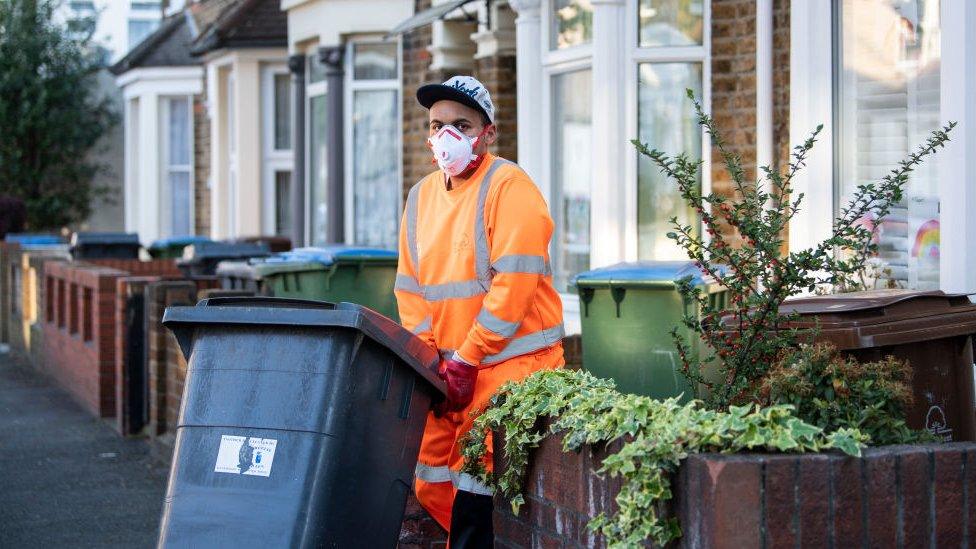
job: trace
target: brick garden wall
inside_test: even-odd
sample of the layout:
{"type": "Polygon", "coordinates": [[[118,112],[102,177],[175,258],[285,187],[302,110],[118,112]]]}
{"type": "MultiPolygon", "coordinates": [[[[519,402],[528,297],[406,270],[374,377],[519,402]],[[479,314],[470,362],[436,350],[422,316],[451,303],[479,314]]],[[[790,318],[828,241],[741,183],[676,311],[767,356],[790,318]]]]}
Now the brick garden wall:
{"type": "Polygon", "coordinates": [[[141,261],[108,259],[82,263],[49,262],[44,265],[43,284],[53,300],[47,304],[43,312],[43,353],[44,369],[89,411],[99,417],[116,417],[116,356],[119,343],[116,336],[118,304],[116,303],[117,279],[133,275],[152,276],[169,276],[178,273],[172,260],[141,261]]]}
{"type": "MultiPolygon", "coordinates": [[[[837,454],[781,455],[746,454],[690,456],[682,465],[672,487],[676,495],[669,510],[678,517],[684,533],[679,545],[687,547],[922,547],[957,547],[976,536],[976,442],[939,445],[895,446],[867,450],[862,460],[837,454]]],[[[558,547],[604,547],[604,539],[589,532],[585,527],[590,518],[603,511],[613,512],[621,482],[594,473],[608,452],[588,447],[579,452],[563,453],[561,437],[549,437],[532,453],[525,491],[526,504],[515,517],[508,502],[496,497],[495,515],[496,548],[558,547]]]]}

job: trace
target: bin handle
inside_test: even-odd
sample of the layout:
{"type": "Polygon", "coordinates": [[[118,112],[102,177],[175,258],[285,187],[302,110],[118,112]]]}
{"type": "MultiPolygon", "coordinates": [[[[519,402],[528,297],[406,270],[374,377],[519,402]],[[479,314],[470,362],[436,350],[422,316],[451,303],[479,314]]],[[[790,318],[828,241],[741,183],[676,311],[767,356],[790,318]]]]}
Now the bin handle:
{"type": "Polygon", "coordinates": [[[330,302],[301,299],[264,296],[230,296],[228,297],[219,297],[207,298],[199,301],[196,305],[201,307],[208,306],[246,306],[257,305],[266,307],[296,308],[334,310],[337,304],[330,302]]]}

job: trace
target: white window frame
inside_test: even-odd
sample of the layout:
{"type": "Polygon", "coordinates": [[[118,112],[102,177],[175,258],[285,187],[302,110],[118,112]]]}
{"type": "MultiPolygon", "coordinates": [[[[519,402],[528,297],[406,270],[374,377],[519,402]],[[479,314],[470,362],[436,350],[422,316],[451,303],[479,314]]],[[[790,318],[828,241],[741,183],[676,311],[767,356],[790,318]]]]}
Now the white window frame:
{"type": "MultiPolygon", "coordinates": [[[[261,77],[262,129],[261,133],[262,163],[262,230],[264,234],[278,234],[275,225],[277,208],[276,173],[284,171],[292,173],[294,166],[294,158],[293,149],[277,149],[275,142],[275,76],[285,75],[291,78],[287,65],[283,63],[262,64],[261,77]]],[[[291,111],[287,115],[293,124],[294,105],[290,103],[291,111]]],[[[291,86],[289,86],[289,94],[291,94],[291,86]]]]}
{"type": "Polygon", "coordinates": [[[168,174],[177,172],[188,174],[189,188],[189,205],[190,235],[196,234],[195,171],[195,161],[194,154],[195,148],[193,95],[167,95],[159,97],[160,104],[159,113],[160,120],[158,126],[160,133],[159,139],[161,156],[160,169],[160,214],[162,234],[166,236],[175,236],[172,220],[172,191],[168,174]],[[186,100],[188,107],[187,114],[188,142],[189,148],[188,163],[180,165],[170,164],[169,127],[171,103],[174,100],[186,100]]]}
{"type": "MultiPolygon", "coordinates": [[[[970,213],[976,210],[976,158],[971,152],[976,141],[976,107],[971,98],[976,95],[976,79],[971,68],[976,64],[976,5],[970,0],[941,0],[942,52],[940,79],[940,122],[943,126],[951,120],[960,122],[945,149],[939,151],[939,181],[940,225],[951,230],[942,231],[940,239],[940,286],[944,291],[973,293],[976,289],[976,226],[976,218],[970,213]]],[[[790,144],[801,143],[818,123],[824,125],[819,141],[809,156],[806,168],[800,171],[794,181],[794,194],[805,193],[804,205],[791,222],[789,243],[790,251],[806,250],[830,235],[834,209],[833,98],[834,56],[823,52],[833,52],[834,12],[838,0],[823,2],[792,0],[791,5],[790,144]]]]}
{"type": "Polygon", "coordinates": [[[226,157],[227,165],[227,178],[225,204],[227,211],[227,236],[233,238],[238,236],[238,227],[239,203],[238,196],[240,188],[238,155],[239,149],[237,138],[237,130],[240,122],[237,116],[239,110],[238,106],[237,79],[235,64],[230,64],[225,75],[225,90],[226,94],[224,98],[225,108],[227,115],[224,121],[227,138],[227,153],[226,157]]]}
{"type": "MultiPolygon", "coordinates": [[[[402,73],[403,67],[402,42],[397,38],[396,49],[397,75],[395,80],[354,80],[353,51],[355,44],[372,43],[383,43],[382,35],[360,35],[347,39],[344,63],[346,68],[344,78],[344,115],[343,128],[345,145],[344,150],[344,225],[345,243],[351,245],[355,243],[355,190],[354,186],[355,160],[355,153],[353,145],[353,97],[356,91],[372,90],[395,91],[397,95],[397,108],[396,125],[394,129],[397,142],[396,148],[398,157],[402,156],[402,142],[403,138],[402,125],[402,73]]],[[[403,210],[402,188],[403,184],[403,169],[402,162],[399,157],[396,163],[398,212],[403,210]]]]}
{"type": "MultiPolygon", "coordinates": [[[[625,36],[625,50],[628,56],[628,64],[625,81],[625,130],[627,136],[638,136],[639,127],[638,114],[638,67],[644,63],[697,63],[701,64],[702,105],[705,112],[711,113],[711,1],[703,0],[703,27],[702,46],[671,46],[639,47],[639,20],[637,16],[640,0],[628,0],[626,7],[628,15],[625,36]]],[[[623,231],[624,253],[623,261],[637,261],[639,252],[638,221],[638,153],[627,142],[629,149],[626,156],[625,177],[621,183],[622,189],[614,189],[623,193],[625,206],[623,231]]],[[[702,194],[711,192],[711,142],[706,132],[701,128],[701,159],[703,160],[701,178],[702,194]]],[[[681,151],[664,151],[670,154],[675,154],[681,151]]]]}
{"type": "MultiPolygon", "coordinates": [[[[540,35],[542,56],[542,120],[545,128],[542,134],[542,158],[545,159],[540,167],[542,176],[540,187],[549,204],[556,227],[554,238],[550,244],[550,256],[560,253],[556,239],[560,238],[559,231],[563,221],[560,216],[561,206],[555,201],[560,197],[556,195],[553,168],[554,157],[552,116],[553,112],[552,98],[553,88],[552,81],[555,76],[583,70],[590,70],[592,75],[593,63],[593,41],[563,49],[552,49],[550,45],[550,35],[553,13],[551,0],[543,0],[540,7],[541,21],[540,35]]],[[[556,290],[562,298],[567,331],[571,333],[579,333],[579,297],[562,286],[556,290]]],[[[592,208],[589,221],[591,250],[595,235],[592,208]]],[[[596,113],[591,104],[591,120],[596,113]]]]}
{"type": "MultiPolygon", "coordinates": [[[[702,105],[707,112],[711,106],[711,1],[704,0],[702,46],[684,46],[638,47],[638,16],[639,0],[626,0],[622,17],[625,30],[610,44],[589,43],[562,49],[550,49],[550,27],[553,17],[551,0],[542,0],[540,7],[540,31],[542,67],[542,124],[541,155],[544,161],[540,167],[540,188],[547,199],[558,229],[561,224],[553,179],[552,106],[552,76],[588,68],[594,76],[593,89],[598,85],[593,65],[595,48],[613,48],[626,58],[624,106],[619,115],[600,112],[597,94],[593,94],[592,116],[595,134],[598,121],[608,115],[624,117],[610,122],[613,127],[622,128],[626,135],[616,136],[625,148],[623,178],[611,178],[603,189],[591,188],[591,196],[601,193],[600,204],[623,204],[623,218],[604,219],[598,214],[607,208],[595,207],[591,200],[590,220],[591,268],[602,266],[593,264],[593,243],[603,242],[611,233],[614,240],[623,244],[619,253],[612,254],[612,261],[636,261],[638,257],[638,184],[637,177],[638,155],[629,143],[630,138],[637,135],[638,83],[638,65],[647,62],[677,62],[700,63],[702,68],[702,105]]],[[[580,307],[578,295],[570,292],[565,288],[556,288],[562,299],[567,333],[580,333],[580,307]]],[[[702,192],[711,191],[711,143],[702,129],[702,192]]],[[[555,239],[550,247],[552,252],[557,251],[555,239]]],[[[594,28],[594,41],[601,39],[594,28]]],[[[594,6],[595,25],[598,6],[594,6]]]]}
{"type": "Polygon", "coordinates": [[[314,204],[312,204],[312,169],[311,131],[312,99],[328,94],[328,88],[326,79],[316,82],[311,82],[311,58],[319,55],[320,46],[317,42],[305,47],[306,62],[305,73],[305,104],[303,125],[305,154],[304,155],[304,181],[302,185],[305,196],[304,205],[305,236],[304,241],[311,247],[313,240],[312,229],[314,204]]]}

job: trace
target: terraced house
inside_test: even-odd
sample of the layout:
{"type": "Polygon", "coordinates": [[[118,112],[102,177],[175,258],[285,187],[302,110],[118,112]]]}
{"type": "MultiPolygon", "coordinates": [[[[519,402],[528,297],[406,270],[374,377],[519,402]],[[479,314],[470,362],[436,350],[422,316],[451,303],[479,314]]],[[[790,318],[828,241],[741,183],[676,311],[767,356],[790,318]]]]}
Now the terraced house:
{"type": "MultiPolygon", "coordinates": [[[[815,2],[780,0],[292,0],[272,2],[207,0],[187,6],[187,13],[218,12],[211,24],[197,22],[191,54],[207,71],[206,83],[184,93],[202,95],[204,108],[195,109],[194,125],[210,124],[193,170],[194,201],[210,201],[209,216],[198,213],[193,229],[220,237],[265,233],[289,234],[297,244],[318,245],[334,242],[392,248],[406,190],[432,168],[426,142],[426,113],[413,98],[418,85],[470,73],[489,86],[496,104],[501,137],[496,152],[519,163],[541,187],[556,221],[552,264],[570,316],[579,308],[568,286],[576,272],[621,261],[681,259],[683,254],[664,236],[671,217],[692,221],[674,186],[639,157],[629,142],[634,137],[667,152],[683,152],[704,161],[701,187],[731,194],[729,177],[697,125],[684,91],[691,88],[713,115],[752,178],[763,165],[785,170],[791,145],[801,142],[819,123],[825,125],[816,148],[795,184],[807,203],[790,228],[789,247],[797,250],[825,237],[839,208],[858,184],[878,179],[931,130],[951,121],[960,122],[947,149],[913,175],[904,200],[878,233],[886,277],[903,288],[976,289],[973,252],[976,226],[965,213],[976,206],[976,172],[972,152],[976,113],[967,98],[976,92],[972,69],[976,60],[976,7],[964,0],[840,0],[815,2]]],[[[154,163],[159,174],[168,161],[154,163]]]]}

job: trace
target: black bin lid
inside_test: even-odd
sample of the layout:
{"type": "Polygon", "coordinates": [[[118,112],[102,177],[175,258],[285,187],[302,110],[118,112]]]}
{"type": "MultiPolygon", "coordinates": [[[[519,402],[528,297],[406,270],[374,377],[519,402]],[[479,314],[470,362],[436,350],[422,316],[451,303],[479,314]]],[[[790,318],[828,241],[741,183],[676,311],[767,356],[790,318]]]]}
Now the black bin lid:
{"type": "Polygon", "coordinates": [[[446,386],[436,373],[439,361],[439,354],[409,331],[383,315],[357,304],[342,302],[337,304],[319,301],[284,298],[250,297],[223,297],[203,299],[196,306],[168,307],[164,313],[163,324],[173,331],[185,356],[189,355],[193,327],[205,325],[244,325],[310,327],[333,327],[359,330],[366,336],[389,349],[419,374],[442,394],[446,394],[446,386]]]}
{"type": "Polygon", "coordinates": [[[72,234],[70,245],[73,247],[81,245],[140,245],[139,237],[137,233],[90,232],[76,232],[72,234]]]}

